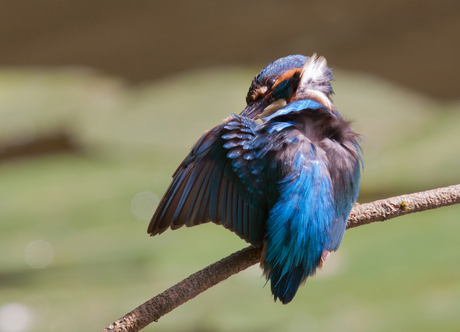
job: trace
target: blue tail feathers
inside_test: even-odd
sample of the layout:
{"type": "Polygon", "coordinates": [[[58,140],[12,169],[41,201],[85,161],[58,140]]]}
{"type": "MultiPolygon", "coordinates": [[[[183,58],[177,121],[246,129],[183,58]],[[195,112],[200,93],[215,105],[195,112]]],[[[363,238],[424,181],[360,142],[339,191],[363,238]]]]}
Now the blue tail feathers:
{"type": "Polygon", "coordinates": [[[271,282],[271,289],[275,302],[278,298],[284,304],[291,302],[300,286],[306,279],[304,268],[300,266],[297,266],[289,271],[289,272],[283,275],[279,269],[272,269],[269,273],[268,277],[271,282]]]}
{"type": "Polygon", "coordinates": [[[280,196],[270,212],[267,222],[267,231],[265,237],[265,246],[263,262],[264,271],[267,277],[271,282],[271,287],[275,300],[279,298],[284,304],[289,303],[296,293],[300,285],[305,281],[307,277],[314,274],[320,262],[321,255],[329,239],[327,230],[333,217],[331,190],[331,183],[324,170],[326,166],[324,161],[316,159],[313,150],[301,150],[296,153],[294,159],[294,171],[279,182],[278,188],[280,196]],[[304,162],[308,159],[312,162],[304,162]]]}

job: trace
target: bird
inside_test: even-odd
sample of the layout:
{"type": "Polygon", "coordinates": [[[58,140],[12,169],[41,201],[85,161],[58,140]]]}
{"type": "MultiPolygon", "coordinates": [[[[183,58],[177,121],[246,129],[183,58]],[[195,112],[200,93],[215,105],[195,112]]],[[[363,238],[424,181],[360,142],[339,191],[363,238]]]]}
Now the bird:
{"type": "Polygon", "coordinates": [[[261,267],[270,284],[275,303],[278,299],[284,304],[291,302],[301,285],[321,267],[331,252],[337,250],[342,240],[350,212],[358,197],[362,163],[360,136],[351,129],[350,123],[339,114],[332,102],[332,72],[323,56],[290,55],[273,61],[254,77],[246,97],[247,105],[239,115],[232,114],[220,124],[204,133],[174,173],[172,182],[159,203],[148,227],[148,233],[152,236],[159,234],[170,228],[174,230],[184,225],[188,227],[210,222],[223,226],[254,246],[262,246],[261,267]]]}

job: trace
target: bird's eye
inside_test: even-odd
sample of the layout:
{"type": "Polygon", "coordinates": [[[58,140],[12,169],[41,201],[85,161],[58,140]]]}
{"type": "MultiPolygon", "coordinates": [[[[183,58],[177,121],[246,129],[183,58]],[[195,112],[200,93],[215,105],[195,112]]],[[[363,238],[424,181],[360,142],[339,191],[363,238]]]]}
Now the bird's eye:
{"type": "Polygon", "coordinates": [[[268,78],[266,82],[266,86],[270,89],[274,84],[276,80],[275,78],[271,77],[272,78],[268,78]]]}

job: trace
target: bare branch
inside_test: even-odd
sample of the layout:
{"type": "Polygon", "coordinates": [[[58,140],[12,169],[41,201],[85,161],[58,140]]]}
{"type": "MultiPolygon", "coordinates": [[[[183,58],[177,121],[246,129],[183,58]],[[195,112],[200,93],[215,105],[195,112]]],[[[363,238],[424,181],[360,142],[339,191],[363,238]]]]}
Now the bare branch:
{"type": "Polygon", "coordinates": [[[184,303],[193,298],[202,292],[233,275],[259,262],[262,250],[262,248],[258,247],[249,246],[197,272],[160,294],[151,299],[107,327],[103,332],[114,331],[120,332],[131,331],[138,331],[184,303]]]}
{"type": "MultiPolygon", "coordinates": [[[[197,272],[160,294],[151,299],[107,327],[103,332],[115,331],[120,332],[131,332],[138,331],[202,292],[233,275],[259,262],[262,251],[261,247],[250,246],[227,257],[197,272]]],[[[351,228],[379,221],[383,221],[407,214],[428,210],[460,203],[460,184],[447,187],[406,195],[399,196],[355,206],[349,218],[347,228],[351,228]]]]}
{"type": "Polygon", "coordinates": [[[375,222],[380,222],[404,215],[433,209],[441,207],[448,206],[460,203],[460,184],[406,195],[398,196],[359,205],[356,205],[353,209],[348,220],[347,229],[375,222]]]}

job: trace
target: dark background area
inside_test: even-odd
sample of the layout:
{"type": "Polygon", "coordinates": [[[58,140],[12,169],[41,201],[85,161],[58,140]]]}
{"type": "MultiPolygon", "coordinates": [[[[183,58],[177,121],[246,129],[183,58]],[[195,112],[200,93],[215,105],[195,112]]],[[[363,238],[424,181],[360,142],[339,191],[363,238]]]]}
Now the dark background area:
{"type": "Polygon", "coordinates": [[[372,73],[399,83],[440,99],[459,99],[460,74],[459,57],[460,3],[454,0],[432,1],[408,0],[364,1],[360,0],[336,1],[138,1],[33,1],[15,1],[2,1],[0,15],[0,66],[52,66],[83,65],[126,78],[133,83],[155,79],[192,68],[222,65],[262,65],[284,55],[296,53],[309,54],[316,53],[326,55],[329,62],[335,67],[372,73]]]}

